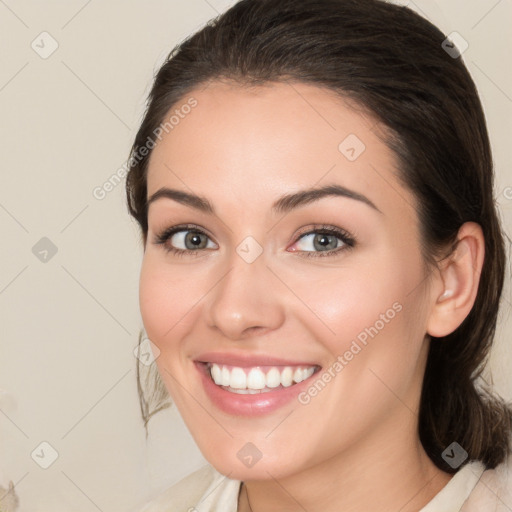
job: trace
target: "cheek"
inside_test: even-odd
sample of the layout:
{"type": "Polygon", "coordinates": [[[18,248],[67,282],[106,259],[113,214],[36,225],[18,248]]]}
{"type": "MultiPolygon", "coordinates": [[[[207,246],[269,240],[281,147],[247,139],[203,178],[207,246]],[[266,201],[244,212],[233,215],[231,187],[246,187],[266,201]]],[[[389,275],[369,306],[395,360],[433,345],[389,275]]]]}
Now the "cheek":
{"type": "Polygon", "coordinates": [[[322,293],[318,289],[310,301],[318,307],[317,311],[334,333],[321,336],[332,358],[343,357],[344,370],[340,383],[348,384],[358,382],[360,386],[360,398],[364,399],[388,394],[390,388],[399,395],[405,392],[417,375],[425,333],[426,305],[421,294],[421,287],[415,290],[415,284],[421,282],[421,268],[389,259],[382,267],[378,264],[364,272],[353,273],[350,278],[340,278],[329,285],[325,283],[322,293]]]}
{"type": "Polygon", "coordinates": [[[298,296],[302,298],[306,308],[302,308],[302,314],[303,322],[307,322],[314,330],[317,337],[326,341],[333,348],[344,349],[344,346],[336,347],[343,340],[350,340],[361,334],[360,338],[364,339],[365,330],[375,325],[379,331],[396,317],[397,312],[404,298],[403,285],[399,279],[394,279],[390,275],[390,270],[388,266],[387,275],[375,278],[370,271],[363,269],[341,269],[301,283],[297,282],[294,288],[298,296]]]}
{"type": "Polygon", "coordinates": [[[139,301],[141,314],[145,329],[149,338],[162,351],[170,349],[173,345],[171,341],[182,335],[190,326],[194,316],[194,306],[199,300],[204,292],[200,279],[195,279],[193,274],[188,270],[184,272],[180,272],[165,265],[157,254],[146,253],[142,263],[139,285],[139,301]]]}
{"type": "Polygon", "coordinates": [[[191,278],[190,272],[178,272],[175,267],[171,272],[170,266],[165,263],[160,255],[147,251],[144,256],[141,269],[139,285],[139,302],[142,319],[147,336],[160,352],[156,362],[159,372],[174,403],[182,410],[187,406],[187,402],[182,395],[180,385],[176,382],[186,382],[189,377],[187,362],[183,352],[184,343],[182,341],[193,328],[196,312],[194,306],[204,292],[200,286],[201,280],[191,278]]]}
{"type": "Polygon", "coordinates": [[[416,366],[422,344],[425,327],[425,307],[419,292],[411,293],[422,278],[421,267],[391,253],[381,258],[344,268],[317,276],[306,284],[297,280],[295,290],[308,308],[301,307],[301,322],[324,347],[328,353],[328,366],[340,355],[343,359],[343,364],[349,366],[344,373],[356,379],[364,378],[363,374],[372,381],[376,380],[369,367],[379,371],[389,382],[399,381],[400,376],[407,382],[416,366]]]}
{"type": "Polygon", "coordinates": [[[390,274],[390,266],[387,273],[378,280],[366,272],[348,277],[344,276],[334,279],[316,281],[315,286],[298,291],[310,305],[314,305],[314,315],[308,311],[302,312],[302,323],[307,326],[317,341],[322,344],[326,352],[326,363],[319,377],[326,385],[315,381],[301,398],[300,404],[305,404],[311,417],[326,418],[322,431],[326,439],[340,439],[340,445],[377,426],[390,411],[402,408],[406,402],[412,410],[416,405],[409,401],[409,392],[421,377],[418,371],[421,360],[422,338],[421,300],[413,294],[406,296],[411,290],[406,278],[390,274]]]}
{"type": "Polygon", "coordinates": [[[140,277],[139,286],[139,301],[140,309],[144,326],[149,338],[161,349],[159,342],[167,314],[168,306],[165,291],[165,287],[159,277],[154,265],[151,265],[150,257],[145,255],[143,260],[140,277]]]}

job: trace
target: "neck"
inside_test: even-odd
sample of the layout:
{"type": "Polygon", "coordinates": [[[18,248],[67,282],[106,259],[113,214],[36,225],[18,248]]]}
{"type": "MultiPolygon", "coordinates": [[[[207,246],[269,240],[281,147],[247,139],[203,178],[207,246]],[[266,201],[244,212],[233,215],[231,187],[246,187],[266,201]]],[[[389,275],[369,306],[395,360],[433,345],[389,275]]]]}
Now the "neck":
{"type": "Polygon", "coordinates": [[[249,481],[244,483],[239,502],[239,512],[260,512],[270,510],[279,510],[283,512],[293,512],[300,510],[331,512],[359,512],[363,510],[367,512],[416,512],[428,503],[451,479],[451,475],[437,468],[425,453],[417,436],[417,422],[409,415],[409,424],[404,423],[404,418],[387,426],[387,436],[367,437],[349,448],[324,461],[301,472],[267,480],[249,481]]]}

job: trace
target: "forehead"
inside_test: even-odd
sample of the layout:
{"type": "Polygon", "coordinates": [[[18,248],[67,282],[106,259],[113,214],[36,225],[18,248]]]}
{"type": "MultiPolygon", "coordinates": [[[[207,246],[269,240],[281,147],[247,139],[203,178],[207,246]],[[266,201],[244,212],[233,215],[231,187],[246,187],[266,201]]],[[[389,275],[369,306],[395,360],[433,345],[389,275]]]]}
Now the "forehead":
{"type": "Polygon", "coordinates": [[[283,193],[328,183],[335,183],[364,193],[382,204],[406,209],[413,200],[396,178],[397,162],[394,154],[382,140],[382,128],[375,118],[348,100],[327,89],[304,83],[275,83],[254,87],[248,87],[230,83],[213,82],[206,86],[192,91],[173,106],[166,117],[174,116],[172,126],[162,132],[162,137],[152,152],[148,169],[148,196],[164,186],[192,190],[196,193],[211,198],[212,202],[238,199],[246,205],[255,202],[264,205],[283,193]],[[191,109],[184,107],[187,103],[196,105],[191,109]]]}

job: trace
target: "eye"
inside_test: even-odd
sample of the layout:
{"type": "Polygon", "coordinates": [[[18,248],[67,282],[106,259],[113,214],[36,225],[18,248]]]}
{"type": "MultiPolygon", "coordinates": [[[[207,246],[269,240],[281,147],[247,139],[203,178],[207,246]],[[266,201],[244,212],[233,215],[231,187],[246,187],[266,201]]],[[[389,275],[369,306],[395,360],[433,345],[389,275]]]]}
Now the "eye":
{"type": "Polygon", "coordinates": [[[181,231],[177,232],[169,238],[169,241],[173,247],[183,250],[192,250],[203,249],[212,246],[208,244],[209,241],[207,235],[196,231],[186,230],[181,231]]]}
{"type": "Polygon", "coordinates": [[[338,248],[343,242],[337,237],[335,235],[323,233],[313,233],[302,236],[298,243],[298,250],[307,251],[311,250],[322,251],[332,250],[338,248]],[[314,249],[309,249],[312,245],[314,249]]]}
{"type": "Polygon", "coordinates": [[[210,239],[208,235],[198,228],[193,226],[189,227],[185,226],[176,226],[165,230],[156,237],[155,242],[157,244],[163,245],[168,252],[172,252],[176,254],[184,254],[194,252],[200,252],[201,249],[213,249],[217,247],[215,243],[210,239]]]}
{"type": "Polygon", "coordinates": [[[304,256],[328,256],[333,255],[343,250],[353,247],[356,241],[346,231],[333,227],[321,226],[310,230],[299,237],[298,241],[291,248],[292,252],[312,253],[304,256]]]}

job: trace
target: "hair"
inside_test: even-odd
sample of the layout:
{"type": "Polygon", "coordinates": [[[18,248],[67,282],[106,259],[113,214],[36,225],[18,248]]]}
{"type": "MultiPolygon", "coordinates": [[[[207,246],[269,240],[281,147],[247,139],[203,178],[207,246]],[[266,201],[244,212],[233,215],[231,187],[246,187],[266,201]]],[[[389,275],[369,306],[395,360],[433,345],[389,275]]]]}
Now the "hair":
{"type": "MultiPolygon", "coordinates": [[[[442,251],[452,252],[462,223],[471,221],[481,225],[485,238],[485,256],[477,295],[471,312],[454,332],[442,338],[431,338],[419,407],[419,437],[426,452],[438,467],[451,474],[456,471],[442,458],[442,452],[455,440],[468,454],[468,460],[480,460],[490,469],[504,462],[511,448],[512,411],[509,405],[480,383],[495,333],[505,269],[505,250],[504,237],[493,198],[494,170],[485,117],[475,85],[460,55],[449,54],[442,46],[446,36],[435,26],[411,10],[379,0],[242,0],[175,47],[157,73],[148,100],[146,112],[130,152],[131,166],[126,183],[128,210],[140,226],[146,244],[147,233],[147,168],[151,150],[143,158],[140,151],[165,119],[170,109],[200,87],[214,81],[231,81],[243,87],[294,81],[327,88],[372,114],[384,128],[386,143],[397,157],[399,178],[416,198],[422,251],[427,268],[435,269],[442,251]]],[[[141,406],[146,425],[149,418],[148,401],[153,395],[140,392],[141,406]]],[[[162,380],[155,384],[162,397],[162,380]]]]}

